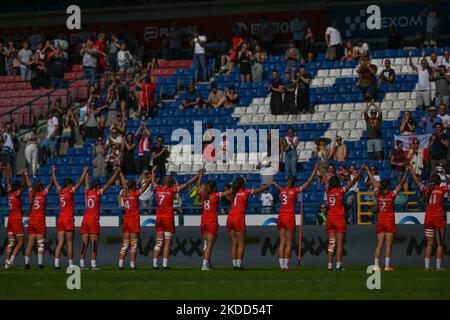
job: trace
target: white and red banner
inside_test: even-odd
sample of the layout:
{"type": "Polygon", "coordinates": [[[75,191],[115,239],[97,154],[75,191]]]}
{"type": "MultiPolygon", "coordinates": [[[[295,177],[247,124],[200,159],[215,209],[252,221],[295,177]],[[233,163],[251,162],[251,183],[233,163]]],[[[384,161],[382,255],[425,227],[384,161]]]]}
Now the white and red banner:
{"type": "Polygon", "coordinates": [[[394,141],[402,141],[403,143],[403,149],[404,151],[408,151],[413,141],[418,140],[420,144],[419,147],[420,149],[424,150],[424,152],[428,150],[428,144],[431,137],[431,134],[424,134],[422,135],[394,135],[394,141]]]}

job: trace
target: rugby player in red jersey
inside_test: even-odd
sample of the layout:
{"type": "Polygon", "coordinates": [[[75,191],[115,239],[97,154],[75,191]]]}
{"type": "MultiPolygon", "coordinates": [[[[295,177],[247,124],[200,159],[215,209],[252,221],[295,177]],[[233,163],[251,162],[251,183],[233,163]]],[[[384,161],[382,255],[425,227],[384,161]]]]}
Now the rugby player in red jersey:
{"type": "Polygon", "coordinates": [[[204,241],[204,249],[202,271],[212,271],[212,268],[210,264],[210,259],[213,247],[217,237],[218,231],[218,212],[219,202],[222,197],[225,197],[231,194],[231,189],[221,192],[216,192],[216,183],[213,179],[206,182],[206,186],[204,190],[201,190],[200,187],[202,182],[203,174],[198,176],[198,188],[202,203],[203,210],[201,218],[201,231],[204,241]]]}
{"type": "Polygon", "coordinates": [[[385,252],[385,271],[393,271],[394,269],[390,266],[390,262],[393,238],[396,231],[395,218],[395,214],[394,210],[395,206],[395,200],[398,194],[404,185],[408,175],[409,168],[407,168],[401,180],[394,190],[395,191],[390,191],[391,183],[389,179],[384,179],[379,183],[374,177],[371,171],[367,168],[366,169],[374,190],[374,197],[376,198],[378,210],[377,223],[376,232],[377,230],[377,243],[374,256],[374,263],[376,271],[380,269],[379,264],[381,253],[384,243],[386,243],[385,252]]]}
{"type": "Polygon", "coordinates": [[[285,187],[281,187],[275,182],[274,184],[279,191],[280,195],[280,206],[277,223],[277,226],[279,234],[279,263],[282,271],[289,271],[289,262],[292,252],[292,243],[295,233],[296,224],[295,219],[295,208],[298,194],[304,191],[313,181],[318,169],[318,165],[317,163],[311,175],[304,184],[299,187],[294,187],[296,182],[296,178],[292,176],[289,176],[285,187]]]}
{"type": "Polygon", "coordinates": [[[441,176],[438,174],[433,174],[430,179],[428,186],[424,186],[419,180],[412,167],[410,169],[413,179],[421,191],[424,193],[427,204],[425,214],[425,219],[424,223],[425,235],[427,243],[425,253],[425,270],[430,271],[430,262],[435,238],[437,243],[436,254],[436,270],[441,271],[445,270],[442,266],[442,260],[444,252],[444,241],[446,224],[443,207],[443,202],[446,194],[449,190],[448,184],[441,186],[441,176]]]}
{"type": "Polygon", "coordinates": [[[43,258],[45,250],[46,222],[45,213],[46,215],[46,198],[54,183],[53,178],[45,189],[40,181],[35,181],[33,185],[27,173],[25,176],[26,182],[29,189],[29,201],[30,205],[28,227],[28,241],[25,253],[25,268],[30,269],[29,265],[31,253],[36,241],[37,245],[38,266],[41,271],[44,267],[43,262],[43,258]]]}
{"type": "Polygon", "coordinates": [[[54,269],[60,269],[60,258],[62,249],[64,246],[65,241],[67,241],[67,255],[69,266],[73,266],[73,237],[75,228],[74,223],[74,194],[81,186],[85,178],[89,171],[89,167],[85,167],[81,176],[76,185],[73,185],[73,180],[69,178],[63,179],[63,188],[58,182],[56,175],[56,167],[52,165],[52,177],[56,187],[59,199],[60,207],[60,211],[57,222],[57,238],[58,242],[55,251],[54,269]]]}
{"type": "Polygon", "coordinates": [[[344,202],[345,193],[358,181],[362,171],[367,167],[363,164],[352,180],[344,186],[342,186],[339,177],[335,175],[332,176],[327,179],[323,167],[320,167],[321,173],[322,181],[325,186],[325,190],[329,209],[327,217],[326,230],[329,236],[328,253],[328,270],[333,270],[333,258],[336,249],[336,270],[343,271],[342,260],[343,246],[346,229],[346,222],[344,202]]]}
{"type": "Polygon", "coordinates": [[[273,182],[264,185],[257,189],[246,189],[246,180],[242,176],[233,181],[231,189],[231,208],[228,214],[227,223],[226,227],[232,243],[231,253],[233,270],[244,270],[243,264],[243,260],[245,249],[246,227],[245,217],[249,196],[262,192],[270,188],[273,182]]]}
{"type": "Polygon", "coordinates": [[[95,271],[100,270],[96,265],[96,261],[98,249],[98,242],[100,230],[100,219],[101,199],[102,195],[106,192],[116,179],[121,169],[117,168],[112,176],[102,188],[101,183],[98,179],[93,181],[91,189],[89,182],[89,174],[85,174],[85,198],[86,210],[82,222],[81,227],[82,243],[80,253],[80,267],[83,271],[85,268],[85,256],[89,243],[91,247],[90,257],[91,255],[91,270],[95,271]]]}
{"type": "MultiPolygon", "coordinates": [[[[139,203],[139,196],[145,192],[151,184],[151,180],[149,180],[139,189],[136,188],[136,181],[132,180],[127,181],[122,173],[120,173],[121,182],[123,189],[120,193],[120,197],[122,198],[124,210],[123,223],[123,243],[119,255],[119,269],[124,271],[124,262],[128,249],[130,250],[130,268],[134,271],[136,268],[137,247],[141,230],[140,226],[139,203]]],[[[153,176],[155,173],[155,166],[152,171],[153,176]]]]}
{"type": "Polygon", "coordinates": [[[169,270],[168,262],[173,235],[175,231],[175,226],[173,205],[173,201],[176,194],[181,192],[184,190],[197,180],[198,176],[205,170],[201,168],[195,176],[182,185],[178,186],[175,179],[169,175],[162,178],[162,186],[157,185],[155,175],[152,176],[152,183],[156,197],[157,204],[156,213],[156,242],[153,254],[153,269],[158,271],[158,259],[161,249],[164,243],[163,254],[163,270],[169,270]]]}
{"type": "Polygon", "coordinates": [[[8,167],[8,172],[6,175],[7,195],[8,201],[9,213],[7,226],[8,240],[8,244],[5,251],[6,256],[5,269],[12,268],[15,266],[15,257],[18,255],[22,248],[24,243],[24,228],[22,220],[22,202],[21,197],[26,187],[25,175],[29,173],[25,170],[23,174],[23,182],[15,181],[11,184],[10,181],[10,177],[11,167],[8,167]]]}

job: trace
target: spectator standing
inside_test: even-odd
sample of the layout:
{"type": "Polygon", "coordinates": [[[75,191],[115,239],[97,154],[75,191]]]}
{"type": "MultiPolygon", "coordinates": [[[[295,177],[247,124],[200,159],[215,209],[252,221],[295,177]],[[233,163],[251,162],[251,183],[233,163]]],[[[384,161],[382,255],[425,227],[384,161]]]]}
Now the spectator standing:
{"type": "Polygon", "coordinates": [[[325,41],[327,45],[327,50],[325,58],[330,61],[340,61],[343,55],[343,50],[341,34],[338,28],[338,22],[334,19],[329,27],[328,26],[325,32],[325,41]]]}
{"type": "Polygon", "coordinates": [[[80,51],[80,56],[82,56],[82,63],[85,76],[89,81],[93,81],[95,80],[95,76],[97,65],[97,55],[98,55],[97,51],[94,47],[93,41],[91,40],[87,40],[87,42],[82,44],[82,48],[80,51]]]}
{"type": "Polygon", "coordinates": [[[435,130],[434,126],[435,126],[436,123],[441,122],[441,118],[437,117],[436,114],[436,108],[434,107],[430,107],[428,111],[428,115],[422,117],[422,128],[426,134],[433,134],[435,130]]]}
{"type": "Polygon", "coordinates": [[[292,33],[292,38],[295,44],[295,46],[302,54],[304,50],[304,45],[306,30],[309,24],[307,20],[303,19],[299,11],[298,12],[297,10],[296,15],[294,18],[290,23],[290,29],[292,33]]]}
{"type": "Polygon", "coordinates": [[[241,82],[248,82],[252,81],[251,77],[252,73],[251,64],[251,60],[252,53],[249,49],[247,43],[243,43],[245,44],[242,44],[241,49],[238,54],[239,67],[240,69],[241,82]]]}
{"type": "Polygon", "coordinates": [[[261,194],[262,214],[271,214],[273,213],[273,209],[274,199],[272,193],[268,190],[267,190],[261,194]]]}
{"type": "Polygon", "coordinates": [[[316,216],[315,221],[315,225],[325,225],[327,221],[327,205],[326,203],[322,203],[320,206],[318,214],[316,216]]]}
{"type": "Polygon", "coordinates": [[[133,57],[131,53],[127,48],[127,45],[123,42],[120,47],[120,49],[117,53],[117,65],[118,63],[119,72],[123,75],[129,75],[132,73],[133,57]]]}
{"type": "MultiPolygon", "coordinates": [[[[359,183],[355,183],[349,190],[347,193],[346,201],[346,205],[348,209],[348,213],[353,211],[352,209],[356,201],[357,194],[360,192],[359,183]]],[[[351,181],[356,177],[357,171],[355,165],[353,165],[353,164],[349,166],[348,173],[348,180],[351,181]]]]}
{"type": "MultiPolygon", "coordinates": [[[[390,163],[393,170],[393,174],[397,184],[401,181],[403,177],[407,167],[409,165],[409,161],[406,153],[403,149],[403,142],[399,140],[395,142],[396,147],[392,152],[390,156],[390,163]]],[[[408,180],[406,180],[402,190],[406,192],[408,191],[408,180]]]]}
{"type": "Polygon", "coordinates": [[[106,125],[109,126],[113,124],[117,119],[119,105],[116,99],[116,95],[114,90],[110,87],[107,94],[106,99],[106,105],[108,106],[107,113],[107,118],[106,125]]]}
{"type": "Polygon", "coordinates": [[[93,176],[96,177],[102,177],[106,176],[106,165],[105,161],[107,152],[107,150],[104,144],[103,139],[102,137],[98,137],[96,141],[97,141],[97,145],[92,145],[93,151],[93,176]]]}
{"type": "Polygon", "coordinates": [[[347,146],[343,141],[343,140],[341,136],[337,136],[334,142],[331,147],[330,152],[329,158],[333,160],[333,161],[342,162],[346,161],[348,156],[348,150],[347,146]]]}
{"type": "Polygon", "coordinates": [[[153,161],[153,166],[157,166],[157,168],[155,172],[155,179],[158,181],[163,178],[166,174],[166,164],[167,160],[169,157],[169,153],[168,148],[163,145],[163,138],[159,135],[156,140],[156,144],[151,148],[151,150],[153,161]]]}
{"type": "Polygon", "coordinates": [[[443,56],[442,63],[445,67],[446,69],[446,73],[450,73],[450,54],[449,50],[445,50],[443,56]]]}
{"type": "Polygon", "coordinates": [[[285,53],[284,58],[287,64],[286,69],[285,71],[290,73],[291,75],[291,79],[296,79],[297,64],[300,60],[300,55],[299,50],[295,47],[294,42],[293,40],[290,40],[288,49],[286,49],[285,53]]]}
{"type": "Polygon", "coordinates": [[[60,130],[60,123],[53,110],[51,110],[46,114],[48,115],[47,128],[47,133],[46,138],[42,141],[41,146],[44,150],[44,159],[48,159],[50,155],[51,156],[56,157],[58,156],[57,149],[57,141],[60,130]]]}
{"type": "Polygon", "coordinates": [[[140,117],[144,116],[145,118],[150,117],[154,118],[155,110],[155,106],[154,95],[156,90],[156,86],[151,80],[151,76],[146,76],[138,80],[137,84],[141,89],[142,92],[141,99],[139,106],[140,108],[139,113],[140,111],[140,117]]]}
{"type": "Polygon", "coordinates": [[[283,152],[284,159],[285,165],[285,174],[286,178],[290,176],[296,177],[297,169],[297,159],[298,161],[297,148],[299,143],[299,139],[295,134],[294,127],[289,127],[287,130],[287,134],[285,138],[280,141],[281,148],[283,152]]]}
{"type": "Polygon", "coordinates": [[[408,152],[407,158],[417,176],[422,176],[423,171],[424,167],[424,151],[420,146],[420,141],[416,138],[414,138],[411,143],[408,152]]]}
{"type": "Polygon", "coordinates": [[[18,53],[17,58],[20,64],[20,70],[21,78],[23,81],[27,81],[31,80],[32,73],[31,66],[33,59],[33,54],[32,50],[29,49],[29,45],[27,41],[23,42],[22,48],[18,53]]]}
{"type": "MultiPolygon", "coordinates": [[[[380,181],[381,183],[381,177],[379,176],[378,169],[376,166],[373,165],[369,167],[369,169],[371,172],[373,176],[375,181],[379,183],[380,181]]],[[[367,176],[364,182],[365,187],[367,191],[373,191],[373,187],[369,177],[367,176]]]]}
{"type": "Polygon", "coordinates": [[[296,99],[297,113],[302,113],[304,114],[309,113],[314,111],[310,109],[310,95],[309,95],[311,80],[310,76],[306,72],[305,65],[301,65],[297,77],[297,88],[296,99]]]}
{"type": "Polygon", "coordinates": [[[444,129],[448,129],[450,125],[450,115],[447,114],[447,107],[445,104],[441,103],[439,106],[438,110],[438,114],[437,117],[440,118],[443,125],[444,129]]]}
{"type": "Polygon", "coordinates": [[[136,174],[135,155],[134,157],[135,153],[136,145],[133,140],[133,136],[131,133],[127,134],[125,138],[123,152],[122,171],[125,176],[132,176],[136,174]]]}
{"type": "Polygon", "coordinates": [[[178,26],[178,25],[176,21],[174,21],[169,31],[168,36],[169,41],[170,57],[173,61],[174,60],[180,59],[184,35],[184,32],[182,28],[178,26]]]}
{"type": "Polygon", "coordinates": [[[106,37],[104,33],[99,33],[98,38],[94,45],[94,47],[97,51],[97,71],[99,74],[103,74],[108,67],[107,64],[107,57],[108,59],[107,52],[106,41],[106,37]]]}
{"type": "Polygon", "coordinates": [[[192,82],[188,87],[185,97],[179,107],[179,110],[191,109],[197,109],[195,110],[201,109],[201,106],[202,98],[199,91],[196,88],[192,82]]]}
{"type": "Polygon", "coordinates": [[[0,39],[0,76],[6,76],[7,74],[7,50],[4,46],[2,41],[0,39]]]}
{"type": "Polygon", "coordinates": [[[428,46],[435,46],[437,45],[437,41],[439,25],[439,19],[438,14],[433,1],[430,1],[427,8],[423,10],[420,14],[420,16],[426,16],[426,21],[425,40],[424,44],[428,46]]]}
{"type": "Polygon", "coordinates": [[[202,33],[202,28],[198,28],[198,29],[195,33],[191,43],[194,49],[193,59],[193,63],[195,71],[195,77],[196,81],[206,81],[207,79],[206,51],[205,46],[207,41],[207,37],[202,33]]]}
{"type": "Polygon", "coordinates": [[[395,71],[391,66],[391,61],[388,59],[387,58],[384,62],[384,68],[381,72],[379,77],[380,77],[379,83],[383,84],[393,84],[395,80],[396,76],[395,71]]]}
{"type": "Polygon", "coordinates": [[[210,92],[206,101],[203,107],[204,108],[212,107],[217,109],[218,108],[222,106],[225,101],[224,100],[224,95],[223,91],[218,89],[216,84],[212,82],[211,87],[211,92],[210,92]]]}
{"type": "Polygon", "coordinates": [[[367,102],[371,102],[375,99],[377,90],[377,81],[376,77],[377,71],[377,67],[373,64],[370,63],[370,59],[367,55],[360,60],[360,65],[357,70],[357,72],[359,75],[359,83],[358,85],[362,92],[367,102]]]}
{"type": "Polygon", "coordinates": [[[252,80],[255,82],[259,82],[263,81],[263,77],[264,71],[263,65],[266,58],[266,54],[262,51],[260,46],[256,45],[254,50],[254,54],[251,56],[252,62],[253,60],[252,69],[252,80]]]}
{"type": "Polygon", "coordinates": [[[410,135],[414,134],[417,126],[415,121],[413,120],[411,111],[405,111],[404,115],[402,119],[399,132],[403,135],[410,135]]]}
{"type": "Polygon", "coordinates": [[[142,121],[139,128],[135,134],[135,138],[138,142],[138,154],[137,169],[137,173],[142,173],[146,171],[150,170],[150,166],[151,156],[150,152],[151,140],[150,132],[142,121]]]}
{"type": "Polygon", "coordinates": [[[343,60],[346,61],[352,61],[356,60],[355,56],[354,55],[354,48],[351,40],[349,38],[345,43],[344,53],[343,60]]]}
{"type": "Polygon", "coordinates": [[[270,102],[270,106],[271,114],[274,115],[280,115],[282,111],[282,102],[283,104],[282,96],[284,92],[284,82],[281,80],[279,72],[277,70],[273,70],[272,73],[272,80],[269,85],[269,91],[271,94],[270,102]]]}
{"type": "Polygon", "coordinates": [[[440,67],[442,64],[442,58],[437,56],[436,52],[432,51],[434,52],[431,52],[430,57],[429,65],[433,72],[440,68],[440,67]]]}
{"type": "Polygon", "coordinates": [[[117,72],[118,68],[118,51],[120,50],[121,46],[120,47],[120,42],[115,34],[111,35],[111,39],[108,43],[107,46],[108,62],[110,70],[114,73],[117,72]]]}
{"type": "Polygon", "coordinates": [[[63,87],[64,81],[64,73],[66,69],[66,60],[64,56],[64,53],[59,46],[54,51],[50,52],[48,56],[49,64],[49,74],[51,85],[53,89],[58,89],[63,87]]]}
{"type": "Polygon", "coordinates": [[[445,66],[441,64],[441,66],[435,69],[430,77],[430,82],[436,82],[435,99],[435,105],[438,106],[442,104],[448,107],[449,103],[450,89],[449,87],[450,83],[450,78],[447,74],[445,66]]]}
{"type": "Polygon", "coordinates": [[[291,77],[291,72],[287,71],[285,73],[285,80],[284,89],[283,102],[282,113],[285,114],[296,114],[298,113],[296,109],[295,102],[296,83],[291,77]]]}
{"type": "Polygon", "coordinates": [[[89,139],[95,139],[99,137],[98,128],[98,124],[97,120],[98,112],[96,109],[96,106],[94,102],[90,102],[86,114],[86,119],[87,119],[85,127],[85,137],[89,139]]]}
{"type": "Polygon", "coordinates": [[[273,181],[273,176],[277,173],[275,168],[272,164],[271,158],[271,154],[269,151],[268,154],[262,158],[258,164],[256,165],[256,169],[260,170],[260,183],[264,185],[269,183],[273,181]]]}
{"type": "Polygon", "coordinates": [[[431,160],[431,172],[434,172],[436,166],[440,164],[445,167],[447,164],[447,159],[449,143],[449,137],[443,130],[443,124],[439,122],[435,124],[435,131],[432,135],[429,142],[429,152],[431,160]]]}
{"type": "Polygon", "coordinates": [[[416,103],[418,108],[426,109],[430,106],[431,102],[431,89],[430,76],[432,71],[424,57],[421,58],[420,65],[420,69],[413,63],[412,58],[412,51],[409,54],[409,63],[412,69],[418,73],[418,82],[416,88],[416,103]]]}
{"type": "Polygon", "coordinates": [[[10,42],[9,40],[7,50],[6,49],[7,66],[7,73],[9,76],[13,76],[16,75],[15,65],[14,65],[17,60],[18,52],[16,48],[15,49],[14,44],[11,40],[10,42]]]}
{"type": "Polygon", "coordinates": [[[301,56],[302,54],[303,59],[310,63],[314,62],[315,57],[314,42],[314,36],[312,30],[310,26],[306,28],[306,33],[304,41],[304,45],[303,50],[300,51],[301,56]]]}
{"type": "Polygon", "coordinates": [[[146,190],[146,191],[139,196],[139,207],[143,209],[143,212],[146,212],[147,215],[150,215],[150,213],[153,201],[153,188],[151,184],[151,174],[149,170],[144,170],[136,183],[142,188],[144,185],[150,183],[150,185],[146,190]]]}
{"type": "Polygon", "coordinates": [[[367,138],[368,158],[371,160],[375,158],[375,152],[377,155],[377,160],[383,160],[382,145],[382,133],[381,129],[382,123],[382,112],[381,108],[373,103],[368,103],[366,108],[364,112],[364,117],[366,122],[367,132],[367,138]],[[375,107],[375,109],[371,109],[371,105],[375,107]]]}
{"type": "Polygon", "coordinates": [[[76,141],[75,130],[77,123],[73,114],[73,109],[69,108],[62,118],[62,133],[61,137],[64,144],[65,150],[68,150],[68,148],[72,148],[74,145],[76,141]]]}
{"type": "Polygon", "coordinates": [[[4,128],[0,128],[0,134],[1,138],[0,140],[2,143],[1,151],[3,159],[3,163],[5,167],[11,167],[13,177],[16,173],[16,154],[18,150],[17,145],[17,139],[13,132],[12,122],[7,121],[4,128]]]}
{"type": "Polygon", "coordinates": [[[261,47],[269,53],[267,54],[273,54],[274,52],[275,39],[274,34],[274,27],[271,22],[268,18],[267,16],[262,16],[261,19],[261,29],[260,33],[261,47]]]}
{"type": "Polygon", "coordinates": [[[38,158],[39,150],[38,148],[41,142],[38,133],[38,128],[34,123],[31,128],[31,131],[26,134],[22,140],[26,144],[25,151],[25,158],[27,162],[27,167],[29,168],[33,178],[36,177],[37,172],[39,167],[39,163],[38,158]]]}

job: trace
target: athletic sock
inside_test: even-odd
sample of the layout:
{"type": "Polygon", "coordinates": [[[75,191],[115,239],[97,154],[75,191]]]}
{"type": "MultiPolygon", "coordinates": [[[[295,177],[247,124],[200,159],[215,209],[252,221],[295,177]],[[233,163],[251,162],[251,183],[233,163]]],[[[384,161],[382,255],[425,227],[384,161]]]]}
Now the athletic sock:
{"type": "Polygon", "coordinates": [[[168,258],[163,258],[163,266],[164,268],[168,267],[168,258]]]}
{"type": "Polygon", "coordinates": [[[237,267],[242,267],[242,260],[241,259],[237,259],[236,261],[237,267]]]}
{"type": "Polygon", "coordinates": [[[388,267],[389,269],[390,265],[390,257],[385,257],[385,267],[388,267]]]}
{"type": "Polygon", "coordinates": [[[233,259],[232,262],[233,267],[237,267],[237,260],[235,259],[233,259]]]}
{"type": "Polygon", "coordinates": [[[29,256],[25,256],[25,265],[29,265],[30,259],[30,257],[29,256]]]}
{"type": "Polygon", "coordinates": [[[281,269],[282,268],[283,270],[284,266],[284,259],[279,259],[279,264],[281,269]]]}
{"type": "Polygon", "coordinates": [[[425,258],[425,268],[428,269],[430,268],[430,258],[425,258]]]}
{"type": "Polygon", "coordinates": [[[379,258],[375,258],[374,260],[374,264],[375,266],[379,266],[379,258]]]}
{"type": "Polygon", "coordinates": [[[203,252],[204,250],[205,252],[207,245],[207,240],[204,240],[203,252]]]}
{"type": "Polygon", "coordinates": [[[286,268],[286,270],[289,266],[289,259],[284,259],[284,268],[286,268]]]}
{"type": "Polygon", "coordinates": [[[338,269],[342,267],[342,262],[336,262],[336,268],[338,269]]]}
{"type": "Polygon", "coordinates": [[[43,254],[39,254],[37,255],[38,257],[38,265],[42,265],[43,263],[43,254]]]}
{"type": "Polygon", "coordinates": [[[60,259],[59,258],[55,258],[54,263],[54,265],[57,269],[60,265],[60,259]]]}
{"type": "Polygon", "coordinates": [[[70,267],[74,266],[73,265],[73,259],[69,259],[68,262],[70,267]]]}
{"type": "Polygon", "coordinates": [[[442,259],[441,258],[437,258],[436,261],[436,269],[440,269],[441,267],[442,259]]]}
{"type": "Polygon", "coordinates": [[[203,267],[208,268],[209,268],[209,261],[204,259],[203,262],[203,267]]]}
{"type": "Polygon", "coordinates": [[[119,259],[119,268],[123,268],[124,266],[124,260],[123,259],[119,259]]]}
{"type": "Polygon", "coordinates": [[[91,266],[92,268],[96,268],[96,260],[91,260],[91,266]]]}
{"type": "Polygon", "coordinates": [[[130,261],[130,268],[135,268],[136,266],[134,261],[130,261]]]}
{"type": "Polygon", "coordinates": [[[333,268],[333,264],[332,263],[328,263],[328,267],[329,269],[333,268]]]}
{"type": "Polygon", "coordinates": [[[9,261],[10,264],[13,264],[15,260],[15,256],[13,255],[11,255],[9,261]]]}
{"type": "Polygon", "coordinates": [[[85,260],[84,259],[80,259],[80,267],[83,268],[85,267],[85,260]]]}
{"type": "Polygon", "coordinates": [[[153,267],[156,268],[158,267],[158,258],[153,258],[153,267]]]}

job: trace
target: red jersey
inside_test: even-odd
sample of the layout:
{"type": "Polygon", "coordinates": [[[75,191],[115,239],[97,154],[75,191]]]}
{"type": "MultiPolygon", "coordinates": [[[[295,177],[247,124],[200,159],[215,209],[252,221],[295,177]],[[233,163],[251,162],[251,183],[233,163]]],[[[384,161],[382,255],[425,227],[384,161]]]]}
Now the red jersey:
{"type": "Polygon", "coordinates": [[[22,207],[21,192],[19,191],[10,191],[12,192],[8,192],[7,198],[8,196],[9,216],[9,220],[13,220],[18,221],[16,220],[22,221],[22,207]]]}
{"type": "MultiPolygon", "coordinates": [[[[449,190],[449,185],[443,186],[435,186],[431,192],[427,206],[425,212],[426,216],[436,218],[441,218],[444,216],[443,207],[443,203],[445,195],[449,190]]],[[[426,193],[429,191],[430,186],[425,187],[422,183],[420,186],[420,190],[426,193]]]]}
{"type": "Polygon", "coordinates": [[[155,84],[151,83],[145,83],[141,85],[142,91],[142,100],[143,104],[147,105],[147,104],[152,107],[153,107],[154,93],[156,89],[156,88],[155,84]]]}
{"type": "Polygon", "coordinates": [[[59,216],[61,217],[68,218],[73,218],[74,214],[74,196],[75,190],[72,186],[71,188],[67,188],[59,189],[57,191],[59,199],[60,207],[60,212],[59,216]]]}
{"type": "Polygon", "coordinates": [[[141,194],[140,190],[137,190],[133,191],[129,191],[128,194],[128,198],[122,190],[121,194],[124,204],[124,219],[127,220],[139,220],[139,197],[141,194]]]}
{"type": "Polygon", "coordinates": [[[202,220],[209,221],[217,221],[218,217],[218,209],[220,198],[222,197],[222,193],[220,192],[210,193],[209,195],[209,199],[204,199],[206,198],[204,190],[200,190],[199,193],[201,197],[202,201],[203,211],[202,216],[202,220]]]}
{"type": "Polygon", "coordinates": [[[247,208],[248,201],[248,197],[254,193],[253,189],[241,189],[241,190],[237,192],[233,200],[232,199],[231,209],[229,213],[229,216],[244,216],[247,208]]]}
{"type": "Polygon", "coordinates": [[[178,193],[179,187],[177,186],[170,187],[160,186],[156,186],[154,190],[156,196],[157,204],[156,215],[160,217],[168,217],[170,218],[174,216],[173,207],[173,201],[176,193],[178,193]]]}
{"type": "MultiPolygon", "coordinates": [[[[31,209],[30,215],[30,218],[45,218],[46,208],[46,197],[48,193],[48,192],[47,188],[39,192],[36,192],[31,209]]],[[[30,201],[32,201],[33,191],[30,187],[29,193],[29,197],[30,201]]]]}
{"type": "Polygon", "coordinates": [[[302,192],[302,188],[301,187],[295,188],[288,188],[284,187],[286,188],[281,188],[280,195],[280,201],[281,205],[280,206],[279,215],[288,215],[295,214],[295,206],[297,201],[297,197],[298,193],[302,192]]]}
{"type": "Polygon", "coordinates": [[[86,209],[84,217],[90,219],[96,220],[100,220],[100,211],[101,197],[103,194],[102,189],[95,189],[91,190],[87,189],[85,191],[85,199],[86,209]]]}
{"type": "Polygon", "coordinates": [[[326,192],[328,205],[329,207],[328,215],[328,219],[333,218],[338,218],[345,219],[344,199],[345,191],[345,187],[342,187],[330,189],[327,185],[325,189],[326,192]]]}
{"type": "Polygon", "coordinates": [[[374,191],[374,195],[377,200],[378,210],[378,221],[395,221],[395,214],[394,210],[395,204],[395,199],[397,195],[398,194],[394,191],[390,192],[389,193],[384,195],[380,193],[379,189],[377,187],[374,191]]]}

